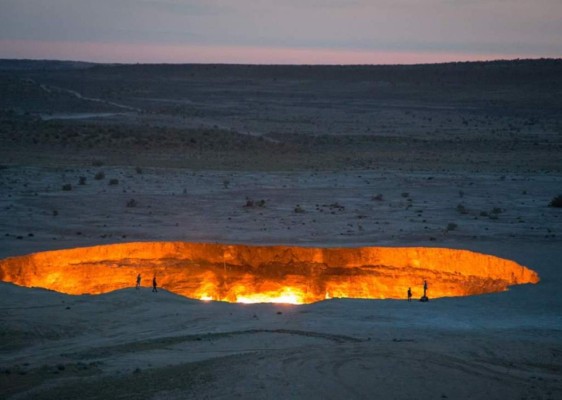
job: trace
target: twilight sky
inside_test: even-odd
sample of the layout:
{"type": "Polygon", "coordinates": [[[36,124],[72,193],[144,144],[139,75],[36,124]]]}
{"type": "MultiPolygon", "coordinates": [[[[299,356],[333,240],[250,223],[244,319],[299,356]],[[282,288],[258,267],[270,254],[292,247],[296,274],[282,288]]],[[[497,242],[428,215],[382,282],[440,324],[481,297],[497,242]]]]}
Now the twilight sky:
{"type": "Polygon", "coordinates": [[[211,62],[234,63],[363,64],[415,63],[506,58],[562,57],[562,0],[0,0],[0,58],[66,59],[105,62],[211,62]]]}

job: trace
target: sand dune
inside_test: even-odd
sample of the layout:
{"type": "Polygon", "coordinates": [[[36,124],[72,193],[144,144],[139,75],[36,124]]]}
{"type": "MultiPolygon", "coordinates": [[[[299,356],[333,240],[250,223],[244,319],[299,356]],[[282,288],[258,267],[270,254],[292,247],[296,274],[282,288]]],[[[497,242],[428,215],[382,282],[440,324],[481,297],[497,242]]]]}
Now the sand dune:
{"type": "MultiPolygon", "coordinates": [[[[502,293],[435,299],[428,301],[334,299],[304,305],[203,302],[144,287],[134,290],[134,277],[124,276],[119,290],[99,295],[70,295],[0,282],[0,398],[16,399],[232,399],[562,399],[561,259],[562,213],[548,203],[562,192],[561,92],[561,60],[540,60],[397,67],[340,67],[100,65],[24,61],[0,63],[0,258],[19,257],[32,253],[132,242],[206,242],[219,249],[229,244],[325,247],[415,247],[466,250],[507,259],[536,271],[541,280],[535,285],[517,285],[502,293]],[[77,118],[45,121],[59,114],[77,118]]],[[[412,288],[421,293],[421,281],[412,288]]]]}

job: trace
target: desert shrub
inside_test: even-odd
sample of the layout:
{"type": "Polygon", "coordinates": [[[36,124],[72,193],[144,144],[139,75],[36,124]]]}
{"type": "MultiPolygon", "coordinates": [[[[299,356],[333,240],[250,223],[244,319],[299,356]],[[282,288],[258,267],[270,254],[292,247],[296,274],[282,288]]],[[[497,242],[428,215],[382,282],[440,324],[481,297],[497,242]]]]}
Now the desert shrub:
{"type": "Polygon", "coordinates": [[[96,173],[94,177],[94,179],[99,180],[103,180],[105,177],[105,173],[103,171],[99,171],[101,172],[96,173]]]}
{"type": "Polygon", "coordinates": [[[137,166],[135,169],[136,173],[138,174],[142,174],[143,172],[142,168],[137,166]]]}
{"type": "Polygon", "coordinates": [[[456,208],[457,212],[464,215],[469,213],[467,209],[463,204],[459,203],[456,208]]]}
{"type": "Polygon", "coordinates": [[[71,191],[72,189],[72,185],[68,183],[69,184],[65,184],[62,186],[62,190],[65,191],[71,191]]]}
{"type": "Polygon", "coordinates": [[[382,194],[378,194],[372,197],[373,202],[374,201],[383,201],[383,196],[382,194]]]}
{"type": "Polygon", "coordinates": [[[342,210],[346,209],[344,208],[346,207],[342,205],[337,202],[336,202],[329,204],[329,208],[334,208],[342,210]]]}
{"type": "Polygon", "coordinates": [[[409,193],[408,192],[405,192],[401,193],[401,195],[404,199],[405,198],[409,197],[409,193]]]}
{"type": "Polygon", "coordinates": [[[562,195],[558,195],[551,200],[549,204],[549,207],[560,208],[562,208],[562,195]]]}
{"type": "Polygon", "coordinates": [[[79,185],[85,185],[86,183],[86,177],[82,176],[80,177],[79,178],[79,185]]]}
{"type": "Polygon", "coordinates": [[[262,208],[265,207],[266,201],[263,199],[257,201],[247,198],[246,200],[246,204],[243,206],[246,208],[251,208],[258,207],[262,208]]]}
{"type": "Polygon", "coordinates": [[[502,209],[498,207],[494,207],[490,212],[490,213],[498,215],[496,214],[499,214],[503,212],[503,210],[502,209]]]}
{"type": "Polygon", "coordinates": [[[127,207],[132,208],[137,206],[138,204],[136,200],[135,199],[131,199],[127,201],[126,206],[127,207]]]}
{"type": "Polygon", "coordinates": [[[109,180],[109,185],[118,185],[119,182],[118,179],[113,178],[109,180]]]}
{"type": "Polygon", "coordinates": [[[302,208],[298,203],[294,209],[294,212],[297,213],[303,213],[305,212],[304,208],[302,208]]]}
{"type": "Polygon", "coordinates": [[[99,160],[93,160],[92,162],[92,166],[96,167],[100,167],[104,165],[103,161],[99,160]]]}
{"type": "Polygon", "coordinates": [[[485,217],[489,216],[489,215],[487,211],[481,211],[480,214],[480,216],[485,217]]]}
{"type": "Polygon", "coordinates": [[[457,229],[458,227],[459,226],[455,223],[448,223],[447,228],[446,226],[446,231],[452,231],[457,229]]]}

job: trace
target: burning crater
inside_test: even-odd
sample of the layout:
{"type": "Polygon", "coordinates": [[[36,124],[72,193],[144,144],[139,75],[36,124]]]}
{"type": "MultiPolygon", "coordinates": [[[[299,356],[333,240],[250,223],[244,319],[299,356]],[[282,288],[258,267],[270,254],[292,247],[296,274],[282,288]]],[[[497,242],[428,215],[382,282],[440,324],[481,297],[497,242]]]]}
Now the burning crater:
{"type": "Polygon", "coordinates": [[[474,252],[441,248],[391,248],[375,247],[353,248],[305,248],[301,247],[229,245],[175,242],[146,242],[109,245],[44,252],[0,260],[0,280],[28,287],[39,287],[69,294],[98,294],[134,286],[137,274],[142,275],[142,286],[149,286],[156,275],[159,286],[178,294],[195,299],[253,303],[260,302],[310,303],[332,298],[404,299],[410,286],[415,300],[423,295],[423,280],[428,281],[428,297],[465,296],[504,291],[511,285],[537,283],[539,278],[537,273],[512,261],[474,252]]]}

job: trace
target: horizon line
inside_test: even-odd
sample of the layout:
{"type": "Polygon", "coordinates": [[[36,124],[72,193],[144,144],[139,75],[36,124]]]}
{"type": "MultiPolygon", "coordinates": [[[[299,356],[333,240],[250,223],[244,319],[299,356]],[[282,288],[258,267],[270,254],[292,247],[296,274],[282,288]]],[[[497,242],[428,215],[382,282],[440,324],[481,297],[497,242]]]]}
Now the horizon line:
{"type": "Polygon", "coordinates": [[[266,67],[281,66],[289,67],[293,66],[297,67],[302,66],[327,67],[349,67],[404,66],[423,66],[436,65],[459,64],[509,62],[555,61],[562,61],[562,57],[526,57],[485,59],[449,61],[444,61],[409,63],[358,63],[354,64],[316,63],[312,64],[302,63],[289,64],[285,63],[262,63],[256,62],[252,63],[236,62],[170,62],[163,61],[145,62],[123,62],[101,61],[90,61],[79,59],[39,58],[4,58],[0,57],[0,62],[10,61],[19,62],[46,62],[77,63],[104,66],[134,66],[138,65],[149,66],[177,66],[188,65],[203,66],[207,65],[218,66],[262,66],[266,67]]]}
{"type": "Polygon", "coordinates": [[[240,46],[163,45],[128,43],[111,43],[67,41],[63,42],[24,40],[0,40],[0,57],[7,59],[50,60],[54,61],[59,60],[100,64],[214,64],[237,65],[418,65],[469,62],[483,62],[503,60],[557,58],[550,54],[440,50],[429,51],[416,49],[406,50],[393,50],[385,49],[371,50],[347,48],[302,48],[280,47],[240,46]]]}

